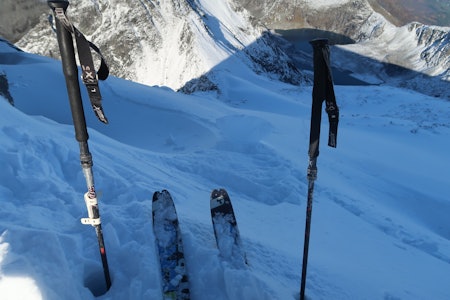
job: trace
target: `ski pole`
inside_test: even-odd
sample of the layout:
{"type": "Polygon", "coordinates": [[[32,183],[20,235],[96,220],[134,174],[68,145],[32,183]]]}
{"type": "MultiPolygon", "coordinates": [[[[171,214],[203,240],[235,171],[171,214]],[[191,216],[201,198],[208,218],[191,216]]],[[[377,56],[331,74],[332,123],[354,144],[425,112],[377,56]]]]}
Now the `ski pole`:
{"type": "Polygon", "coordinates": [[[300,296],[300,300],[305,300],[305,295],[306,279],[310,237],[312,210],[314,183],[317,178],[317,158],[319,154],[320,128],[322,112],[322,106],[324,99],[326,103],[326,110],[329,120],[329,132],[328,145],[331,147],[336,147],[339,112],[335,97],[329,58],[329,48],[327,39],[317,39],[310,41],[313,48],[314,74],[314,83],[313,88],[311,116],[310,139],[308,155],[309,155],[309,160],[307,172],[308,184],[308,189],[306,215],[304,243],[301,281],[300,296]]]}
{"type": "Polygon", "coordinates": [[[100,215],[97,198],[94,186],[94,179],[92,169],[93,162],[91,153],[89,152],[88,141],[88,135],[85,118],[78,78],[78,70],[75,59],[75,55],[72,34],[66,28],[59,19],[58,15],[64,14],[69,4],[68,0],[47,0],[48,4],[54,13],[58,43],[61,55],[63,71],[65,77],[67,90],[74,126],[76,139],[79,143],[80,155],[80,160],[88,191],[85,193],[84,198],[87,208],[89,217],[81,219],[81,223],[95,227],[103,268],[106,284],[106,291],[110,288],[111,282],[101,224],[100,215]]]}
{"type": "Polygon", "coordinates": [[[316,158],[310,158],[307,172],[308,184],[307,204],[306,213],[305,231],[304,240],[303,260],[302,265],[301,286],[300,295],[300,299],[303,300],[305,299],[306,275],[307,271],[308,255],[309,250],[310,230],[311,226],[312,206],[313,200],[314,182],[317,176],[316,158]]]}

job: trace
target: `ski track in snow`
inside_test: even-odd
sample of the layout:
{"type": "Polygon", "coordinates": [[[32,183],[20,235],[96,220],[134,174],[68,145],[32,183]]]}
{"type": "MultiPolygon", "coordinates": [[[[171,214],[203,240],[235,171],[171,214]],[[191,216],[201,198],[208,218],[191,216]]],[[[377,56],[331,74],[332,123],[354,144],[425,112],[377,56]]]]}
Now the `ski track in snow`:
{"type": "MultiPolygon", "coordinates": [[[[7,75],[16,108],[11,107],[6,99],[0,98],[0,200],[0,297],[5,299],[161,299],[159,268],[151,222],[151,196],[155,190],[168,189],[173,196],[180,222],[193,299],[296,299],[299,290],[306,195],[306,176],[311,87],[294,87],[257,76],[222,75],[225,93],[218,96],[213,93],[185,96],[166,88],[148,87],[113,78],[101,84],[105,111],[112,124],[105,126],[96,121],[88,106],[86,112],[94,170],[107,253],[113,282],[110,290],[103,295],[101,266],[93,227],[81,225],[79,219],[87,214],[82,197],[85,188],[60,64],[53,60],[24,53],[12,53],[10,62],[0,66],[7,75]],[[237,269],[223,262],[216,248],[209,208],[209,193],[215,187],[225,187],[230,193],[249,265],[248,269],[237,269]]],[[[316,299],[449,299],[448,281],[450,268],[449,180],[450,103],[406,90],[385,86],[335,86],[341,115],[337,150],[326,146],[327,123],[324,117],[314,202],[307,288],[308,298],[316,299]]],[[[0,42],[0,51],[9,51],[4,44],[0,42]]]]}

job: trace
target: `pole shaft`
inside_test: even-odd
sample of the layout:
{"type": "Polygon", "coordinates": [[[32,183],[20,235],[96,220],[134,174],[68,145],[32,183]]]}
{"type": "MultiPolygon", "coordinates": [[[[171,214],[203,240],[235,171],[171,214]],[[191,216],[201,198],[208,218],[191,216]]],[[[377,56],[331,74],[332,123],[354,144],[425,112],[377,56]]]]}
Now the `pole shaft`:
{"type": "Polygon", "coordinates": [[[328,46],[328,40],[324,39],[309,41],[313,47],[314,81],[312,100],[311,116],[310,139],[308,152],[309,156],[309,162],[307,171],[308,185],[307,205],[306,212],[305,230],[303,256],[301,281],[300,294],[300,300],[305,300],[305,293],[307,269],[309,250],[313,198],[314,186],[314,182],[317,178],[317,158],[319,155],[320,129],[322,114],[322,104],[327,98],[327,84],[328,76],[332,76],[328,73],[329,68],[323,68],[327,65],[323,57],[323,50],[328,46]]]}
{"type": "Polygon", "coordinates": [[[313,199],[314,183],[314,179],[309,179],[308,190],[308,194],[306,214],[305,230],[304,245],[303,257],[302,270],[301,285],[300,296],[300,300],[305,300],[305,295],[306,277],[308,260],[309,246],[310,235],[311,225],[312,209],[313,199]]]}
{"type": "MultiPolygon", "coordinates": [[[[99,248],[103,269],[105,279],[106,287],[106,291],[107,289],[108,291],[111,286],[111,280],[110,276],[109,267],[106,254],[106,250],[103,237],[103,233],[101,224],[99,224],[95,226],[95,227],[99,248]]],[[[94,217],[97,218],[99,217],[99,211],[98,206],[93,209],[94,213],[94,217]]]]}

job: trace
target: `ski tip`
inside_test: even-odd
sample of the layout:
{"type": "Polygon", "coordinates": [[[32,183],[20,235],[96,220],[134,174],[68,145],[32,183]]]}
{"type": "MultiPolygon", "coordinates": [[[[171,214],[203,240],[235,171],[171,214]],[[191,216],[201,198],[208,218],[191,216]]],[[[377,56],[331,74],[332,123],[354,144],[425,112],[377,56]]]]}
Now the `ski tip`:
{"type": "Polygon", "coordinates": [[[171,197],[169,192],[167,191],[169,190],[164,189],[161,191],[155,191],[152,198],[153,202],[157,201],[160,198],[164,196],[167,197],[171,197]]]}
{"type": "Polygon", "coordinates": [[[155,191],[153,195],[152,200],[154,202],[159,198],[160,192],[159,191],[155,191]]]}
{"type": "Polygon", "coordinates": [[[223,188],[219,188],[217,189],[213,189],[211,193],[211,199],[213,199],[223,196],[228,196],[228,195],[227,191],[223,188]]]}
{"type": "Polygon", "coordinates": [[[160,215],[167,218],[168,211],[172,213],[169,214],[175,217],[173,218],[176,219],[176,211],[173,199],[170,194],[167,190],[163,190],[161,191],[157,191],[153,193],[152,210],[153,220],[155,223],[155,217],[156,215],[160,215]]]}

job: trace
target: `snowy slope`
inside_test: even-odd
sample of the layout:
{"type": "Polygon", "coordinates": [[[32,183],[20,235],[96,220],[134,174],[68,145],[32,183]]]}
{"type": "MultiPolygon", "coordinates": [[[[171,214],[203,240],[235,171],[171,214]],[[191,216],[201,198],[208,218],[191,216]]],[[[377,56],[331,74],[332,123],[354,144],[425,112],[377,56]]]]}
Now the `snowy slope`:
{"type": "Polygon", "coordinates": [[[413,23],[400,27],[396,27],[386,23],[377,23],[377,32],[374,37],[361,43],[341,46],[346,50],[357,53],[363,56],[371,58],[377,61],[394,65],[439,78],[446,82],[450,81],[450,27],[427,26],[419,23],[413,23]]]}
{"type": "MultiPolygon", "coordinates": [[[[344,0],[322,1],[307,1],[303,0],[293,1],[282,0],[266,1],[239,0],[239,2],[256,16],[261,19],[271,28],[289,30],[290,36],[297,34],[299,36],[305,35],[308,29],[311,33],[309,39],[319,36],[329,38],[333,43],[342,44],[347,43],[344,49],[370,58],[379,62],[388,63],[417,72],[443,79],[448,83],[450,68],[450,27],[431,26],[415,22],[399,27],[393,25],[381,14],[376,12],[373,7],[375,1],[362,0],[352,1],[344,0]]],[[[377,73],[378,69],[362,63],[360,69],[368,73],[377,73]]],[[[356,70],[347,64],[342,64],[342,68],[354,71],[356,70]]],[[[355,59],[355,56],[347,55],[347,60],[351,61],[355,59]]],[[[409,87],[421,84],[416,82],[409,87]]]]}
{"type": "MultiPolygon", "coordinates": [[[[306,177],[311,87],[290,85],[252,73],[234,64],[234,73],[221,73],[220,79],[225,95],[212,92],[184,95],[165,88],[149,87],[111,77],[101,85],[105,110],[111,124],[106,126],[97,121],[86,104],[86,111],[97,191],[102,191],[100,203],[106,246],[113,283],[107,294],[102,289],[102,274],[94,230],[80,224],[79,219],[87,214],[82,197],[85,188],[60,64],[55,60],[20,52],[0,42],[0,72],[6,73],[16,108],[0,98],[0,202],[0,299],[160,299],[160,279],[151,222],[151,198],[153,191],[168,188],[174,196],[184,238],[193,299],[297,299],[299,290],[306,195],[306,177]],[[216,187],[225,187],[232,198],[250,266],[248,270],[236,270],[221,262],[215,243],[209,213],[209,192],[216,187]]],[[[337,149],[328,148],[324,139],[318,161],[319,174],[316,184],[307,286],[307,295],[312,299],[448,299],[450,270],[449,178],[450,102],[406,90],[382,86],[335,86],[341,117],[337,149]]],[[[324,119],[323,139],[328,127],[324,119]]]]}

